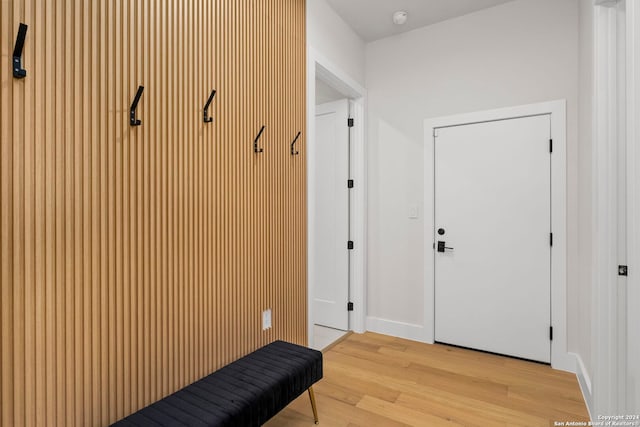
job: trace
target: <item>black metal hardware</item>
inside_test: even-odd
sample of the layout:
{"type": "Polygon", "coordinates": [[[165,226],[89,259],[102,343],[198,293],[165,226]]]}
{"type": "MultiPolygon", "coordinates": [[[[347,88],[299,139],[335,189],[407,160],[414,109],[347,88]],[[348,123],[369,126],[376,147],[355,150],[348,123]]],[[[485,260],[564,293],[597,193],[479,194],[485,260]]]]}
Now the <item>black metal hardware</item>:
{"type": "Polygon", "coordinates": [[[354,242],[352,241],[348,241],[347,248],[350,250],[354,249],[354,242]]]}
{"type": "Polygon", "coordinates": [[[553,246],[553,233],[550,233],[550,246],[553,246]]]}
{"type": "Polygon", "coordinates": [[[352,118],[348,118],[348,127],[350,127],[350,128],[354,126],[354,119],[352,118]]]}
{"type": "Polygon", "coordinates": [[[261,153],[263,152],[263,148],[259,148],[258,146],[258,142],[265,128],[265,124],[264,126],[263,124],[259,132],[254,140],[254,153],[261,153]]]}
{"type": "Polygon", "coordinates": [[[203,110],[203,119],[204,123],[210,123],[213,121],[213,117],[209,117],[208,114],[208,109],[212,101],[216,94],[216,90],[212,90],[203,110]]]}
{"type": "Polygon", "coordinates": [[[296,135],[294,139],[291,143],[290,147],[291,155],[298,155],[299,153],[294,147],[301,134],[300,130],[296,135]]]}
{"type": "Polygon", "coordinates": [[[354,188],[354,181],[353,179],[349,179],[347,183],[348,188],[354,188]]]}
{"type": "Polygon", "coordinates": [[[551,154],[553,151],[553,139],[550,139],[549,142],[549,150],[551,154]]]}
{"type": "Polygon", "coordinates": [[[133,126],[137,126],[141,125],[141,120],[137,119],[136,116],[136,111],[138,104],[143,92],[144,88],[143,86],[139,86],[136,94],[131,106],[130,111],[130,125],[133,126]]]}
{"type": "Polygon", "coordinates": [[[348,302],[347,306],[347,310],[350,311],[354,311],[354,306],[353,302],[348,302]]]}
{"type": "Polygon", "coordinates": [[[445,230],[443,228],[439,228],[437,232],[439,235],[443,235],[445,234],[445,230]]]}
{"type": "Polygon", "coordinates": [[[553,340],[553,328],[554,327],[550,326],[549,331],[549,339],[552,340],[553,340]]]}
{"type": "Polygon", "coordinates": [[[26,24],[20,23],[14,49],[12,66],[13,70],[13,74],[14,78],[24,78],[27,74],[26,70],[22,68],[22,54],[27,31],[28,27],[26,24]]]}
{"type": "Polygon", "coordinates": [[[454,248],[445,246],[446,242],[444,241],[438,241],[437,244],[437,251],[440,252],[444,253],[447,249],[449,250],[453,250],[454,248]]]}
{"type": "Polygon", "coordinates": [[[624,265],[619,265],[618,268],[618,275],[621,276],[628,276],[628,266],[624,265]]]}

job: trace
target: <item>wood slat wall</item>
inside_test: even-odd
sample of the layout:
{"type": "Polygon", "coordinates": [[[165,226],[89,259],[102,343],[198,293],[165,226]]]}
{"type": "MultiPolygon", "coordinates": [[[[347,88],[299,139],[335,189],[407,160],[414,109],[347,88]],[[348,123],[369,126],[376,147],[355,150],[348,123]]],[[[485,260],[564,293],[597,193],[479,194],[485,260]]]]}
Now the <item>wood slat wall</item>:
{"type": "Polygon", "coordinates": [[[104,426],[166,395],[250,351],[278,338],[306,345],[305,1],[299,0],[0,0],[0,426],[104,426]],[[13,79],[11,61],[19,22],[29,25],[23,59],[27,78],[13,79]],[[140,127],[129,126],[129,107],[139,84],[145,87],[138,109],[140,127]],[[215,122],[203,124],[202,108],[212,88],[218,91],[210,110],[215,122]],[[273,329],[261,331],[261,312],[270,307],[273,311],[273,329]],[[267,125],[260,142],[265,152],[254,154],[252,141],[262,125],[267,125]],[[303,133],[296,146],[301,155],[291,156],[288,146],[298,131],[303,133]]]}

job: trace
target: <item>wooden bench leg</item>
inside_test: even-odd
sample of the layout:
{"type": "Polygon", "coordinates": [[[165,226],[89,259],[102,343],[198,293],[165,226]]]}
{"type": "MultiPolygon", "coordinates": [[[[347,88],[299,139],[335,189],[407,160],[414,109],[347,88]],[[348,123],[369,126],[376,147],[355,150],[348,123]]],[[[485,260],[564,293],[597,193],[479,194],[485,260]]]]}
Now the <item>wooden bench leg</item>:
{"type": "Polygon", "coordinates": [[[311,386],[308,390],[309,395],[311,403],[313,413],[314,417],[314,421],[316,425],[320,423],[319,422],[316,405],[315,397],[314,392],[312,387],[311,386]]]}

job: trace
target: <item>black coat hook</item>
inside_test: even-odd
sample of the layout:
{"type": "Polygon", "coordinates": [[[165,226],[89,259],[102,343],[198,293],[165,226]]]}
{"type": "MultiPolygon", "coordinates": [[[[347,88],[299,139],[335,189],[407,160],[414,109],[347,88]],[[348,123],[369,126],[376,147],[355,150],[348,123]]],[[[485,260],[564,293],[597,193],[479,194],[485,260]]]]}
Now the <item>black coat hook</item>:
{"type": "Polygon", "coordinates": [[[130,125],[133,126],[137,126],[141,125],[141,120],[137,119],[136,118],[136,110],[144,88],[143,86],[139,86],[136,94],[130,109],[130,125]]]}
{"type": "Polygon", "coordinates": [[[298,155],[299,153],[294,147],[301,134],[300,130],[295,137],[291,144],[291,155],[298,155]]]}
{"type": "Polygon", "coordinates": [[[27,31],[28,27],[26,24],[20,23],[17,36],[13,54],[13,61],[12,65],[14,78],[24,78],[27,74],[26,70],[22,68],[22,54],[27,31]]]}
{"type": "Polygon", "coordinates": [[[212,91],[204,107],[203,114],[203,119],[204,123],[209,123],[213,121],[213,117],[208,117],[208,109],[212,101],[216,94],[216,90],[212,90],[212,91]]]}
{"type": "Polygon", "coordinates": [[[261,153],[263,152],[263,148],[259,148],[258,146],[258,142],[265,128],[265,124],[264,126],[263,124],[259,132],[254,141],[254,153],[261,153]]]}

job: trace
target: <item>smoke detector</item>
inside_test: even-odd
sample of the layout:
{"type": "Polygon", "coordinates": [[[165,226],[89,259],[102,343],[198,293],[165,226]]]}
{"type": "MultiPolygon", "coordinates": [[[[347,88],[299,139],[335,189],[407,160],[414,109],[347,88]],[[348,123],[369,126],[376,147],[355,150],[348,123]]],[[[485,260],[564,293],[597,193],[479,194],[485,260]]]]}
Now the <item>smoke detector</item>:
{"type": "Polygon", "coordinates": [[[398,11],[393,14],[393,20],[394,24],[398,25],[402,25],[406,23],[408,18],[408,13],[405,11],[398,11]]]}

